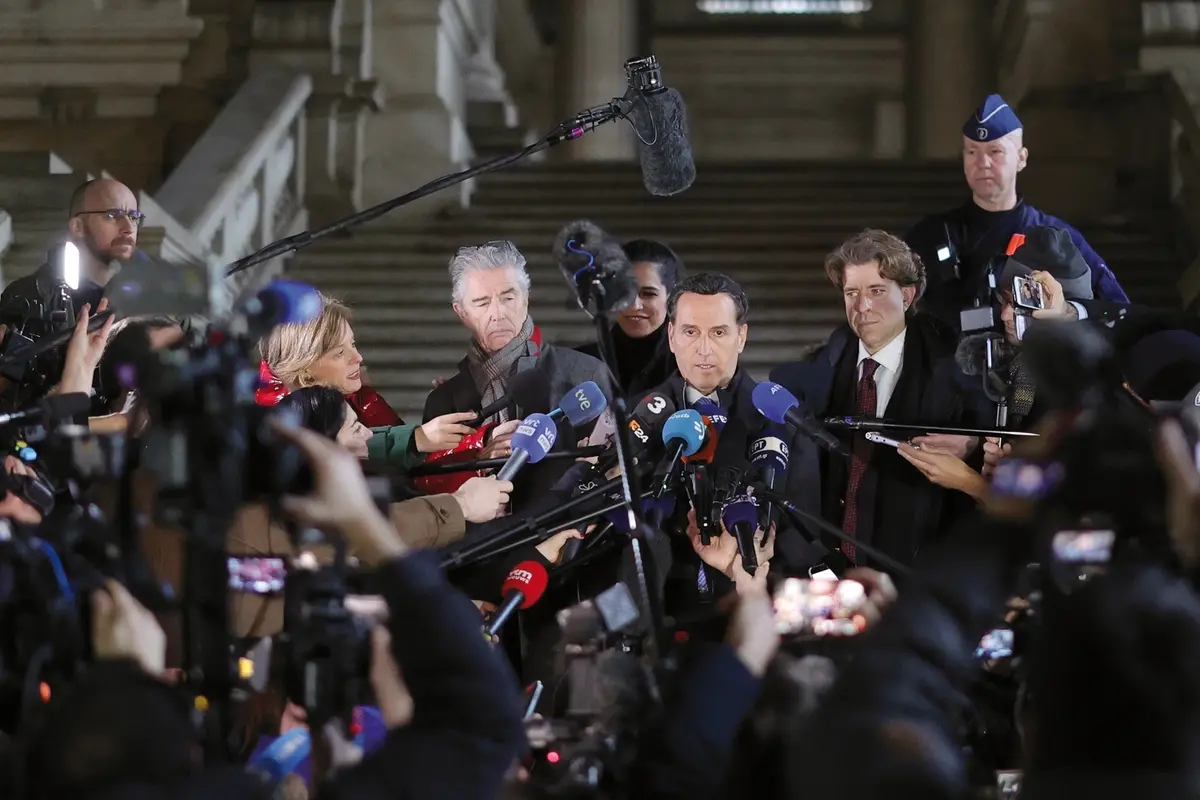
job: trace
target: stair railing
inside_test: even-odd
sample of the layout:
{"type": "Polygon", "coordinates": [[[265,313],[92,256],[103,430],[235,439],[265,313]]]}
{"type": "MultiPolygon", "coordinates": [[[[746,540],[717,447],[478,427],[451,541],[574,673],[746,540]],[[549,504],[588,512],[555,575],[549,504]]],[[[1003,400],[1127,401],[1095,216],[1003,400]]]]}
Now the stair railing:
{"type": "Polygon", "coordinates": [[[162,218],[176,222],[179,228],[164,232],[185,256],[194,246],[202,249],[214,312],[223,310],[249,282],[257,284],[279,273],[284,260],[276,259],[230,280],[225,277],[225,265],[275,240],[305,230],[308,220],[305,202],[305,106],[313,88],[309,75],[282,68],[255,73],[246,81],[151,199],[157,209],[144,209],[151,218],[160,209],[162,218]]]}
{"type": "Polygon", "coordinates": [[[0,208],[0,283],[3,283],[3,274],[2,270],[4,257],[7,252],[13,244],[13,233],[11,216],[4,210],[0,208]]]}

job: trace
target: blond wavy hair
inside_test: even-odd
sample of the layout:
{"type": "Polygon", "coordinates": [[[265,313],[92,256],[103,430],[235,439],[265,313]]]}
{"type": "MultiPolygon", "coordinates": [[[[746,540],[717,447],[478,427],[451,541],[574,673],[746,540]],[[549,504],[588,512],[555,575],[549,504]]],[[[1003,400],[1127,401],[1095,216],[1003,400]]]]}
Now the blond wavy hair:
{"type": "Polygon", "coordinates": [[[278,325],[260,343],[260,354],[274,376],[280,380],[289,391],[316,385],[309,372],[315,363],[339,344],[346,328],[351,324],[352,316],[348,306],[321,293],[322,309],[318,317],[303,323],[290,323],[278,325]]]}

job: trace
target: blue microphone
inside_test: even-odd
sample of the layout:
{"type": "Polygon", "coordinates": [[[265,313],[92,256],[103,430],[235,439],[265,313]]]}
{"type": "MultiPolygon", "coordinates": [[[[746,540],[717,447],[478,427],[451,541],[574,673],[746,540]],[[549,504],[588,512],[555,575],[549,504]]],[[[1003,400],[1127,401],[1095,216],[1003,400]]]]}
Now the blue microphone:
{"type": "Polygon", "coordinates": [[[751,497],[745,495],[735,498],[722,508],[722,522],[727,531],[736,539],[744,568],[748,574],[753,575],[758,565],[754,537],[759,525],[759,512],[757,506],[751,497]]]}
{"type": "Polygon", "coordinates": [[[831,452],[847,457],[850,455],[842,443],[819,423],[810,409],[801,405],[797,398],[786,389],[778,384],[770,382],[761,382],[755,386],[752,395],[752,402],[761,415],[776,424],[793,426],[803,434],[831,452]]]}
{"type": "Polygon", "coordinates": [[[321,313],[323,302],[319,291],[311,285],[291,280],[275,280],[262,289],[253,299],[244,304],[245,315],[252,320],[252,327],[262,326],[273,327],[280,324],[303,323],[316,318],[321,313]]]}
{"type": "Polygon", "coordinates": [[[572,426],[578,426],[589,423],[597,419],[607,409],[607,398],[596,382],[588,381],[571,389],[560,401],[557,408],[548,415],[554,420],[564,414],[572,426]]]}
{"type": "MultiPolygon", "coordinates": [[[[775,491],[781,475],[786,475],[790,454],[786,439],[786,432],[772,422],[761,436],[752,442],[748,455],[750,465],[757,473],[764,486],[770,490],[775,491]]],[[[773,520],[773,507],[769,500],[765,502],[762,527],[767,531],[773,520]]]]}
{"type": "Polygon", "coordinates": [[[544,414],[533,414],[526,418],[516,430],[511,441],[512,453],[497,475],[500,481],[511,481],[518,472],[527,464],[537,464],[548,454],[555,444],[557,436],[557,426],[549,416],[544,414]]]}
{"type": "Polygon", "coordinates": [[[693,455],[703,446],[707,430],[703,417],[697,410],[685,409],[676,412],[669,417],[663,427],[662,439],[670,455],[667,472],[654,495],[657,498],[663,496],[669,486],[677,465],[683,457],[693,455]]]}

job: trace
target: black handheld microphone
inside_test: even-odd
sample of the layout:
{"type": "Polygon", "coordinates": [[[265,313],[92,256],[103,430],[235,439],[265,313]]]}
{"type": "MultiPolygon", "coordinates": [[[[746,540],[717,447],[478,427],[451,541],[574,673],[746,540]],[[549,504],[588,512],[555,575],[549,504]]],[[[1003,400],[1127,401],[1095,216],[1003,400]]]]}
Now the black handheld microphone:
{"type": "Polygon", "coordinates": [[[91,401],[89,395],[80,392],[45,397],[35,406],[5,414],[0,414],[0,427],[16,422],[44,418],[51,423],[89,412],[91,401]]]}
{"type": "Polygon", "coordinates": [[[537,369],[530,369],[513,375],[508,382],[506,396],[498,399],[483,408],[474,419],[466,423],[467,427],[478,428],[489,418],[511,405],[516,405],[525,413],[545,413],[549,411],[550,382],[546,373],[537,369]]]}

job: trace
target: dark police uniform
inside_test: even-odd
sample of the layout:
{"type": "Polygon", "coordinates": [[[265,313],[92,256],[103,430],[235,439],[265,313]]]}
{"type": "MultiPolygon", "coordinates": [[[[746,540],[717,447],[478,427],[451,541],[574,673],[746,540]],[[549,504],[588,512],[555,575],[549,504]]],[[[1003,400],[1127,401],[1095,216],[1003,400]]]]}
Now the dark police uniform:
{"type": "MultiPolygon", "coordinates": [[[[986,297],[988,264],[998,257],[1002,260],[1013,234],[1024,233],[1037,226],[1052,226],[1066,231],[1090,268],[1094,297],[1127,306],[1129,299],[1111,270],[1074,227],[1033,207],[1019,197],[1014,209],[994,212],[981,209],[970,197],[959,207],[921,219],[903,238],[920,257],[927,268],[928,286],[921,303],[922,310],[932,313],[956,329],[960,328],[959,312],[986,297]]],[[[1022,128],[1021,122],[1000,96],[992,94],[964,124],[963,135],[978,142],[992,141],[1022,128]]]]}

